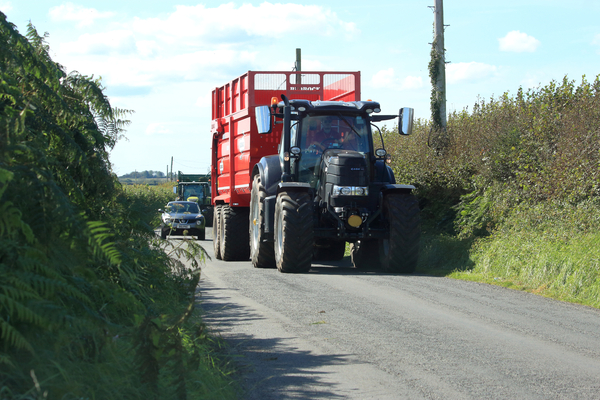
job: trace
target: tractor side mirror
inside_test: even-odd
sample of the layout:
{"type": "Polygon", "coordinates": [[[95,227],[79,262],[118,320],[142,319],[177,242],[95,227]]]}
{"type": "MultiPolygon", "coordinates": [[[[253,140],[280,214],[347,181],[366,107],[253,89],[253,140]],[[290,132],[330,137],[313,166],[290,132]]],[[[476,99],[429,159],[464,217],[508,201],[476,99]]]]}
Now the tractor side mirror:
{"type": "Polygon", "coordinates": [[[399,133],[402,135],[408,135],[412,134],[413,126],[414,109],[405,107],[405,108],[400,109],[399,114],[399,133]]]}
{"type": "Polygon", "coordinates": [[[271,115],[269,106],[256,106],[255,109],[255,113],[257,128],[259,134],[266,134],[271,133],[272,127],[271,120],[271,115]]]}

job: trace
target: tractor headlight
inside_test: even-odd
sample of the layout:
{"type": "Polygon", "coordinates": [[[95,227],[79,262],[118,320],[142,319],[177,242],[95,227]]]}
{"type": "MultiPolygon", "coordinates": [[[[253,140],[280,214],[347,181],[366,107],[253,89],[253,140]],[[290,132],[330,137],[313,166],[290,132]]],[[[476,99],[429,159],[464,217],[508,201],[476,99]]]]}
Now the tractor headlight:
{"type": "Polygon", "coordinates": [[[350,187],[341,187],[339,191],[340,195],[346,195],[344,196],[352,195],[352,188],[350,187]]]}
{"type": "Polygon", "coordinates": [[[333,196],[368,196],[368,187],[361,187],[343,186],[333,185],[333,196]]]}

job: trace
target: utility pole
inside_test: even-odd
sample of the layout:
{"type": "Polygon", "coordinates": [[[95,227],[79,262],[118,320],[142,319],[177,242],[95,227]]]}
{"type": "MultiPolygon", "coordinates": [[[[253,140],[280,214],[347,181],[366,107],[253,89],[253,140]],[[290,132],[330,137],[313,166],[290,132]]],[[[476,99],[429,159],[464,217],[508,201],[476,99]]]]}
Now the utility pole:
{"type": "Polygon", "coordinates": [[[446,62],[445,58],[444,35],[443,0],[435,0],[434,12],[435,16],[434,29],[434,39],[432,53],[432,61],[430,67],[430,72],[436,71],[435,76],[431,76],[432,84],[434,84],[436,97],[432,95],[432,113],[434,125],[439,124],[438,128],[445,130],[447,125],[446,106],[446,85],[445,66],[446,62]],[[439,120],[436,116],[436,113],[439,113],[439,120]]]}
{"type": "MultiPolygon", "coordinates": [[[[301,72],[302,71],[301,64],[301,50],[302,49],[298,48],[296,50],[296,57],[295,68],[297,72],[301,72]]],[[[302,81],[301,83],[302,78],[301,77],[301,73],[297,74],[297,84],[300,85],[301,85],[302,81]]]]}
{"type": "Polygon", "coordinates": [[[302,49],[298,48],[296,50],[296,58],[295,67],[296,71],[300,72],[302,70],[301,67],[301,50],[302,49]]]}
{"type": "Polygon", "coordinates": [[[171,158],[171,167],[170,180],[173,181],[173,155],[171,158]]]}

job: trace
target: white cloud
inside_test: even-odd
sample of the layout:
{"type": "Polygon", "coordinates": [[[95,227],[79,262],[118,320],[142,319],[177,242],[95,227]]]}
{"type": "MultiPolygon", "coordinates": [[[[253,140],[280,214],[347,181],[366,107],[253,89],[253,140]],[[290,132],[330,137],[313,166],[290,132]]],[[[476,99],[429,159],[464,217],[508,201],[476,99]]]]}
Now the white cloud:
{"type": "Polygon", "coordinates": [[[139,40],[135,43],[137,48],[138,53],[143,57],[152,57],[157,55],[160,50],[159,44],[154,40],[139,40]]]}
{"type": "Polygon", "coordinates": [[[165,18],[133,19],[133,29],[137,32],[155,37],[165,43],[180,46],[200,46],[208,44],[237,43],[245,41],[258,37],[275,39],[280,38],[292,32],[303,32],[307,34],[324,35],[332,35],[340,33],[350,36],[360,33],[355,23],[340,20],[334,12],[321,6],[296,4],[272,4],[268,2],[264,2],[259,5],[244,4],[236,9],[234,3],[223,4],[213,8],[208,8],[202,4],[194,6],[176,6],[176,10],[165,18]]]}
{"type": "Polygon", "coordinates": [[[49,14],[52,20],[60,22],[61,21],[74,21],[78,22],[77,26],[80,27],[92,25],[96,19],[107,18],[111,17],[116,14],[109,12],[100,12],[93,8],[85,8],[82,6],[68,2],[58,6],[54,7],[50,9],[49,14]]]}
{"type": "Polygon", "coordinates": [[[498,39],[500,48],[501,51],[510,52],[535,52],[541,43],[539,40],[533,37],[519,31],[511,31],[504,37],[498,39]]]}
{"type": "MultiPolygon", "coordinates": [[[[359,32],[354,23],[340,20],[335,13],[324,7],[313,5],[289,4],[272,4],[264,1],[261,5],[244,4],[240,6],[229,3],[210,8],[204,5],[190,6],[177,6],[174,12],[158,18],[134,18],[122,23],[121,29],[105,28],[98,32],[89,32],[59,46],[63,64],[74,66],[82,73],[101,72],[107,86],[125,85],[134,87],[159,85],[168,82],[227,79],[245,69],[265,69],[260,63],[268,63],[268,69],[272,69],[281,63],[279,70],[288,70],[291,62],[283,63],[280,57],[274,61],[263,58],[259,59],[257,48],[262,48],[276,42],[279,37],[298,32],[313,35],[320,40],[322,35],[355,35],[359,32]]],[[[51,10],[54,19],[77,20],[90,13],[96,17],[109,15],[68,3],[51,10]]],[[[305,58],[302,62],[303,70],[323,70],[322,62],[305,58]]]]}
{"type": "Polygon", "coordinates": [[[208,92],[207,93],[203,95],[198,97],[196,102],[195,105],[201,108],[206,107],[211,107],[212,103],[212,93],[208,92]]]}
{"type": "MultiPolygon", "coordinates": [[[[596,34],[593,40],[592,41],[592,45],[599,46],[600,46],[600,34],[596,34]]],[[[598,51],[598,54],[600,54],[600,48],[598,51]]]]}
{"type": "Polygon", "coordinates": [[[372,78],[372,85],[377,88],[381,88],[390,86],[395,83],[396,80],[393,67],[388,69],[379,71],[372,78]]]}
{"type": "Polygon", "coordinates": [[[100,55],[119,54],[124,55],[138,52],[138,47],[131,31],[121,30],[115,30],[94,34],[83,34],[75,42],[67,42],[60,45],[61,49],[65,54],[86,55],[100,55]]]}
{"type": "Polygon", "coordinates": [[[173,131],[162,124],[160,123],[149,123],[147,127],[145,133],[148,135],[169,135],[173,133],[173,131]]]}
{"type": "Polygon", "coordinates": [[[4,14],[11,12],[13,9],[11,2],[0,1],[0,9],[4,14]]]}
{"type": "Polygon", "coordinates": [[[421,77],[408,76],[403,79],[401,79],[395,76],[395,72],[393,68],[388,69],[379,71],[372,77],[371,82],[374,88],[392,88],[398,90],[408,90],[421,88],[423,86],[423,82],[421,77]]]}
{"type": "Polygon", "coordinates": [[[498,67],[492,65],[476,62],[471,62],[467,63],[451,63],[446,65],[446,80],[448,84],[452,84],[462,82],[472,82],[479,81],[496,76],[498,72],[498,67]]]}
{"type": "Polygon", "coordinates": [[[400,87],[404,90],[414,89],[418,89],[422,87],[423,87],[423,81],[421,77],[408,76],[403,80],[402,87],[400,87]]]}

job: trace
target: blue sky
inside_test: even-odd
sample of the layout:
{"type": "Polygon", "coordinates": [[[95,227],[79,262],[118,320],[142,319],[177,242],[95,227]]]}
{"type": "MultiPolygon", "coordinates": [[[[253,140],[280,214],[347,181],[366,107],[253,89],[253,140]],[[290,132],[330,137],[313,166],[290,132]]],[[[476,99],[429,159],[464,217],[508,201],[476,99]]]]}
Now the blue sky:
{"type": "MultiPolygon", "coordinates": [[[[125,140],[120,141],[110,155],[114,171],[119,175],[136,170],[165,170],[174,156],[174,169],[189,173],[206,173],[210,164],[210,91],[249,70],[291,70],[294,65],[296,48],[302,48],[302,70],[361,71],[362,97],[381,102],[383,113],[394,113],[401,107],[413,107],[417,117],[429,119],[430,86],[427,67],[433,32],[433,0],[406,0],[367,2],[350,0],[288,3],[252,2],[127,0],[85,1],[36,0],[30,1],[0,0],[0,9],[23,35],[30,20],[40,33],[48,32],[52,58],[67,68],[88,75],[101,76],[113,106],[134,110],[125,140]]],[[[447,106],[449,111],[471,108],[477,100],[545,85],[552,80],[562,80],[565,75],[579,83],[583,74],[591,81],[600,73],[600,0],[489,0],[444,0],[444,13],[447,68],[447,106]]]]}

